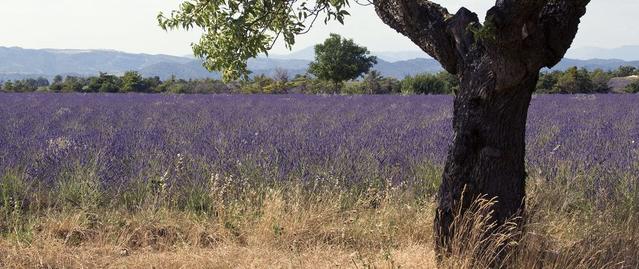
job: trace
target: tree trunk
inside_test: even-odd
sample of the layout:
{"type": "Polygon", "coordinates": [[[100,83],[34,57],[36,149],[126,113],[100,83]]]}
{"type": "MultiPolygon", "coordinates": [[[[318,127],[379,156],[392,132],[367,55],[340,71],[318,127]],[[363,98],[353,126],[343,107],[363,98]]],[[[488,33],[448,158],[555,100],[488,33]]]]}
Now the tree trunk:
{"type": "Polygon", "coordinates": [[[525,149],[525,129],[529,104],[538,78],[538,73],[528,74],[525,68],[511,71],[521,74],[518,79],[495,77],[488,67],[493,61],[483,60],[479,67],[469,68],[460,75],[461,82],[459,95],[455,98],[453,124],[455,134],[448,155],[443,176],[443,180],[439,190],[437,214],[435,220],[435,235],[438,249],[440,253],[450,252],[449,243],[454,231],[451,225],[458,213],[463,212],[478,197],[483,196],[487,199],[495,198],[497,203],[493,208],[492,219],[498,224],[502,224],[506,221],[523,213],[524,205],[526,172],[524,167],[525,149]],[[508,86],[498,86],[496,81],[511,80],[508,86]]]}
{"type": "Polygon", "coordinates": [[[444,69],[460,78],[460,91],[455,100],[453,124],[455,135],[448,154],[438,198],[438,207],[434,225],[438,255],[449,255],[451,242],[455,232],[451,226],[456,217],[463,212],[479,197],[496,200],[490,218],[499,225],[511,218],[523,215],[525,191],[525,128],[529,103],[537,82],[540,69],[554,66],[561,60],[571,44],[577,32],[580,19],[586,12],[586,7],[590,0],[499,0],[487,13],[483,25],[476,14],[465,8],[461,8],[454,14],[436,3],[426,0],[374,0],[376,12],[385,23],[409,38],[424,51],[441,63],[444,69]]]}

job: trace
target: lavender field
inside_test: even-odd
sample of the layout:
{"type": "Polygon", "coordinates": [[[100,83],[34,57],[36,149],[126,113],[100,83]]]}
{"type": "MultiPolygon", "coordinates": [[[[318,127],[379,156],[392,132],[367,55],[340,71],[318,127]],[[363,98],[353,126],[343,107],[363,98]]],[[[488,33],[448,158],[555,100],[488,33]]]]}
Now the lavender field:
{"type": "MultiPolygon", "coordinates": [[[[179,161],[190,182],[207,181],[213,173],[263,181],[312,180],[335,177],[349,183],[390,180],[395,183],[410,183],[423,180],[425,171],[442,167],[451,138],[452,96],[293,96],[158,95],[2,94],[0,100],[0,172],[19,171],[31,180],[50,185],[73,169],[89,169],[105,187],[123,184],[135,180],[154,180],[172,172],[179,161]]],[[[527,136],[528,151],[527,160],[529,174],[540,175],[551,180],[558,176],[591,175],[596,185],[604,189],[607,182],[639,174],[639,95],[541,95],[534,98],[530,109],[527,136]]]]}
{"type": "MultiPolygon", "coordinates": [[[[477,268],[477,264],[492,264],[494,254],[477,252],[472,255],[453,256],[443,264],[435,261],[432,238],[435,197],[452,133],[452,96],[182,95],[92,94],[0,94],[0,268],[149,268],[255,268],[255,264],[297,268],[326,268],[338,266],[360,268],[477,268]]],[[[504,234],[518,245],[513,268],[638,268],[639,260],[639,135],[639,95],[540,95],[532,97],[527,132],[527,211],[524,235],[504,234]]],[[[463,239],[463,249],[480,249],[482,226],[477,237],[463,239]]]]}

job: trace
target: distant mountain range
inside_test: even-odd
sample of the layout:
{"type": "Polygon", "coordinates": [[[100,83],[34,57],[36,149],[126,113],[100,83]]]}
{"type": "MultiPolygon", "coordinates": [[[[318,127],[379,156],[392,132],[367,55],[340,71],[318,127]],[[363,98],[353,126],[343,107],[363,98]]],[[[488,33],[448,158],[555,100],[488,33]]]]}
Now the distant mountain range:
{"type": "MultiPolygon", "coordinates": [[[[374,51],[370,53],[376,56],[380,59],[387,62],[393,62],[424,58],[425,59],[433,59],[424,52],[420,51],[374,51]]],[[[269,58],[280,59],[299,59],[312,61],[314,58],[314,47],[306,47],[306,48],[286,54],[269,54],[269,58]]]]}
{"type": "MultiPolygon", "coordinates": [[[[193,58],[164,55],[136,54],[107,50],[66,50],[44,49],[25,49],[17,47],[0,47],[0,80],[13,80],[40,76],[51,78],[56,75],[66,75],[89,76],[104,72],[115,74],[121,74],[132,69],[139,72],[144,76],[158,76],[164,79],[174,76],[186,79],[211,78],[220,78],[219,72],[209,72],[201,66],[201,61],[193,58]]],[[[402,52],[373,52],[378,58],[378,63],[373,67],[384,76],[399,78],[420,73],[442,71],[440,64],[423,53],[414,51],[404,51],[402,52]]],[[[290,76],[305,73],[308,65],[313,57],[313,48],[308,48],[286,55],[272,55],[249,60],[248,66],[254,75],[258,74],[273,75],[277,69],[287,70],[290,76]]],[[[562,70],[572,66],[584,67],[588,69],[600,68],[605,69],[615,69],[621,65],[630,65],[639,67],[639,61],[628,61],[613,59],[593,59],[587,60],[565,59],[553,69],[562,70]]],[[[639,54],[639,46],[610,51],[611,55],[625,51],[627,55],[639,54]]]]}
{"type": "Polygon", "coordinates": [[[639,46],[624,46],[616,48],[609,48],[587,47],[583,47],[571,48],[568,52],[566,56],[568,58],[578,59],[583,60],[596,58],[597,59],[619,59],[629,61],[639,61],[639,46]]]}

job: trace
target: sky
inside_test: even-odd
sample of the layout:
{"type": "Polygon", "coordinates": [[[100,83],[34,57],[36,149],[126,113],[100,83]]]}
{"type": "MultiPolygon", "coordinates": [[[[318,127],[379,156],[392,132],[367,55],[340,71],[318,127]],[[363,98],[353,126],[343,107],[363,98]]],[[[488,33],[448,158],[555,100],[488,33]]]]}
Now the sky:
{"type": "MultiPolygon", "coordinates": [[[[200,31],[174,31],[166,32],[157,26],[156,17],[160,11],[167,13],[178,7],[181,0],[0,0],[0,46],[14,46],[37,49],[44,48],[71,49],[109,49],[137,53],[164,54],[184,56],[192,54],[190,44],[199,40],[200,31]]],[[[580,26],[580,30],[572,47],[592,47],[613,48],[628,45],[639,45],[639,20],[638,16],[639,0],[592,0],[580,26]]],[[[354,39],[358,43],[367,47],[372,51],[414,51],[419,49],[406,38],[381,22],[371,6],[358,6],[353,1],[349,16],[344,25],[334,22],[327,25],[318,22],[310,32],[298,38],[293,50],[300,50],[321,42],[332,32],[354,39]]],[[[452,13],[462,6],[469,8],[483,18],[486,11],[494,4],[495,0],[440,0],[436,2],[444,6],[452,13]]],[[[273,49],[272,53],[285,54],[290,52],[280,44],[273,49]]]]}

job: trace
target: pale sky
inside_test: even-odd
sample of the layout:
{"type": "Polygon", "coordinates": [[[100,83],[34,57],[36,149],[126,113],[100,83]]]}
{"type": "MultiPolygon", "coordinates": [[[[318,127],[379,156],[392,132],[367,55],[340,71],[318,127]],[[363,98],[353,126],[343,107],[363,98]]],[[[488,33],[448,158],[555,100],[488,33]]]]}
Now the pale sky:
{"type": "MultiPolygon", "coordinates": [[[[17,46],[25,48],[110,49],[136,53],[191,55],[190,43],[199,40],[199,33],[195,31],[191,32],[163,31],[157,25],[156,16],[160,11],[169,12],[177,7],[181,0],[0,0],[0,46],[17,46]]],[[[593,46],[607,48],[612,48],[628,45],[639,45],[639,0],[592,0],[587,13],[580,26],[580,31],[572,47],[584,47],[593,46]]],[[[345,27],[336,22],[326,25],[317,22],[312,32],[298,38],[294,50],[299,50],[323,41],[332,31],[353,39],[358,43],[367,47],[372,51],[392,51],[419,50],[408,39],[397,33],[381,22],[371,6],[363,7],[353,2],[345,27]]],[[[479,14],[480,18],[484,17],[485,11],[496,1],[492,0],[442,0],[434,2],[443,4],[452,14],[462,5],[479,14]]],[[[279,45],[271,52],[279,54],[289,52],[279,45]]]]}

